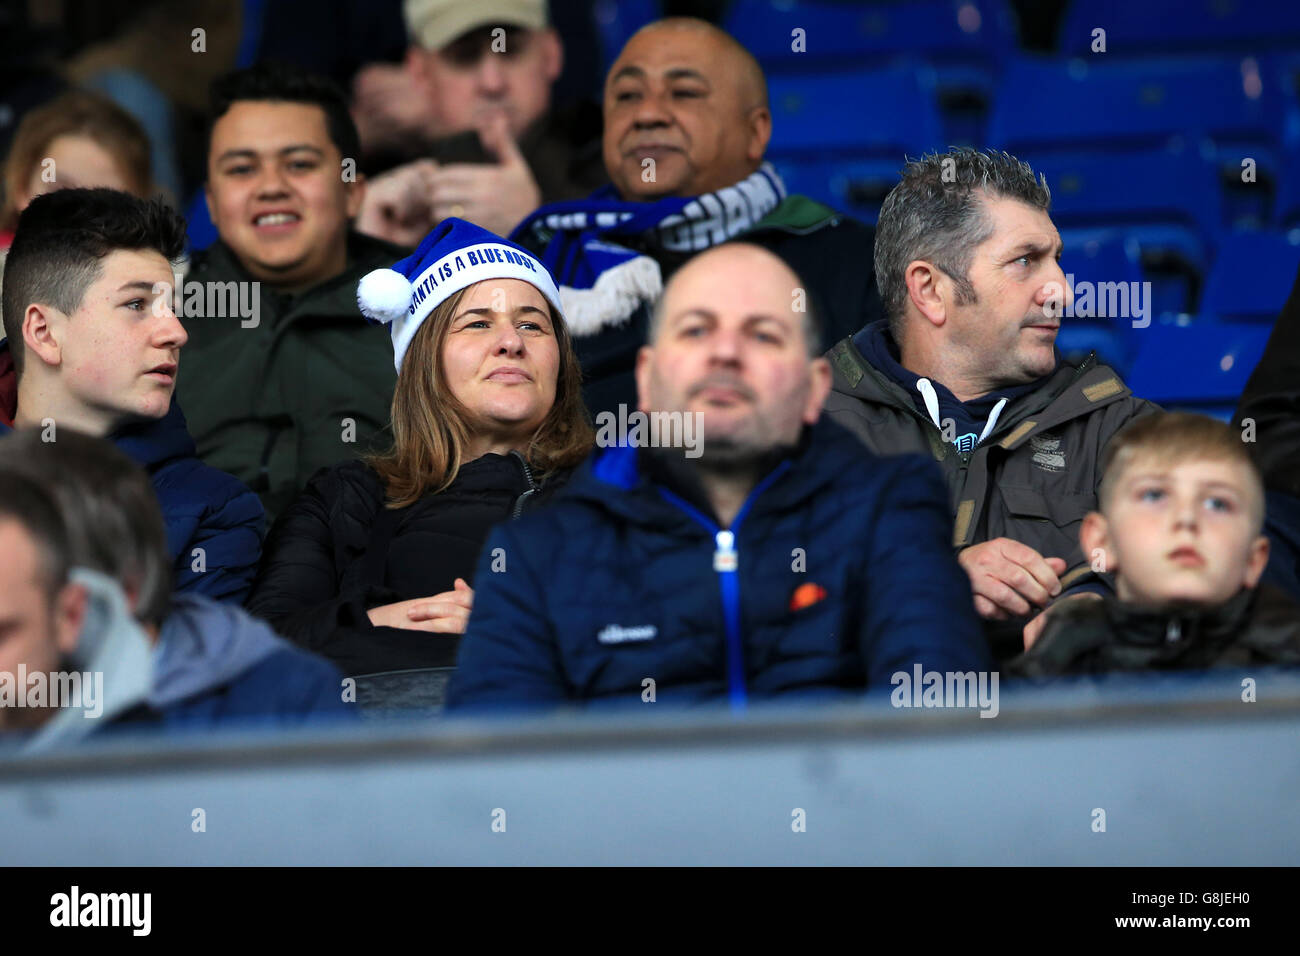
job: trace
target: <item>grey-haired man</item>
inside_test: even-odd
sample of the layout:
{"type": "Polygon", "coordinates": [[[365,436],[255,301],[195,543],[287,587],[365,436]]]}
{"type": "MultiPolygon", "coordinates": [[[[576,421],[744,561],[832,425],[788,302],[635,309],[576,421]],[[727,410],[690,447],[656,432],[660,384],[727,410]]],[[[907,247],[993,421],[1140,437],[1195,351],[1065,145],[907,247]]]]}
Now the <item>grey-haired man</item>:
{"type": "Polygon", "coordinates": [[[971,581],[976,610],[985,619],[995,658],[1003,660],[1034,640],[1045,621],[1039,611],[1068,598],[1101,592],[1108,586],[1096,570],[1105,566],[1080,550],[1078,531],[1084,515],[1095,508],[1101,453],[1109,438],[1134,418],[1157,407],[1134,397],[1117,374],[1091,354],[1076,366],[1062,359],[1054,344],[1070,293],[1059,262],[1063,243],[1050,218],[1050,190],[1028,165],[1005,153],[958,149],[910,162],[883,205],[876,235],[875,269],[886,317],[836,344],[828,354],[834,369],[833,391],[825,408],[832,419],[852,429],[877,454],[931,453],[947,475],[954,515],[953,545],[971,581]]]}

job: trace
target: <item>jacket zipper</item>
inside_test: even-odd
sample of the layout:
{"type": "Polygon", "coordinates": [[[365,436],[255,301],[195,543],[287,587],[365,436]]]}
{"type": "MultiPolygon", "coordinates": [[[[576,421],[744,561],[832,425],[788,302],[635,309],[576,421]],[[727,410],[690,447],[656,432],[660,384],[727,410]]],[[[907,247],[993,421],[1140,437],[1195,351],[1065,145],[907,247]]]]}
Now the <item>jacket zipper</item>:
{"type": "Polygon", "coordinates": [[[747,703],[746,677],[740,608],[739,555],[735,545],[740,527],[756,497],[790,467],[790,462],[784,461],[779,465],[752,490],[743,503],[729,529],[722,529],[712,520],[686,501],[665,488],[659,489],[662,496],[680,509],[711,533],[714,541],[713,568],[718,577],[723,609],[724,625],[726,633],[728,698],[733,712],[743,711],[747,703]]]}
{"type": "Polygon", "coordinates": [[[738,572],[738,554],[735,549],[735,531],[718,529],[714,534],[716,546],[713,556],[713,568],[718,575],[723,604],[724,621],[727,637],[727,669],[728,695],[733,711],[744,710],[747,698],[743,644],[739,611],[740,603],[738,572]]]}
{"type": "Polygon", "coordinates": [[[512,511],[511,520],[518,518],[522,511],[524,501],[538,491],[541,487],[535,481],[529,465],[524,457],[516,451],[510,452],[519,462],[530,488],[516,498],[512,511]]]}

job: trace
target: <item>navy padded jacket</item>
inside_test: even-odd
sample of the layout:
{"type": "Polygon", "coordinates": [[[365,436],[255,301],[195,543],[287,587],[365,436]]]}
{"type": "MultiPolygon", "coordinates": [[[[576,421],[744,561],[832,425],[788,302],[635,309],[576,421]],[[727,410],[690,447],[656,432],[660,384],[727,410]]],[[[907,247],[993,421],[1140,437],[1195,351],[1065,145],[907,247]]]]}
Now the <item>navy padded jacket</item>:
{"type": "MultiPolygon", "coordinates": [[[[165,520],[169,556],[174,563],[174,590],[194,594],[241,605],[251,589],[258,568],[266,518],[259,498],[233,476],[211,467],[199,459],[180,407],[174,397],[165,418],[122,426],[106,437],[148,472],[165,520]]],[[[0,437],[11,431],[17,396],[17,384],[7,340],[0,339],[0,437]]]]}
{"type": "Polygon", "coordinates": [[[206,465],[198,458],[179,405],[173,400],[167,416],[157,421],[134,424],[112,433],[109,438],[147,471],[161,506],[166,525],[168,550],[174,562],[174,589],[240,605],[251,589],[259,563],[266,519],[259,498],[233,476],[206,465]]]}
{"type": "Polygon", "coordinates": [[[847,431],[823,417],[796,451],[756,486],[727,532],[677,492],[646,477],[636,449],[619,447],[597,452],[549,506],[494,530],[479,559],[475,603],[449,691],[448,711],[484,711],[554,707],[566,702],[642,706],[647,699],[669,704],[798,696],[891,691],[890,676],[920,663],[926,670],[963,671],[988,669],[987,650],[974,614],[969,581],[953,557],[947,494],[937,464],[920,456],[876,457],[847,431]]]}

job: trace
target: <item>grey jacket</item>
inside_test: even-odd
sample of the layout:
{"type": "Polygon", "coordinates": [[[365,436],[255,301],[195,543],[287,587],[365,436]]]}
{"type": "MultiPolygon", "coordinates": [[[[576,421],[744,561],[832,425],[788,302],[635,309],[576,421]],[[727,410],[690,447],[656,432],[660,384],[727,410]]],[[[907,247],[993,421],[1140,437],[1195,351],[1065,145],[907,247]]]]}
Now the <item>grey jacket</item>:
{"type": "Polygon", "coordinates": [[[1040,387],[1006,405],[986,439],[969,452],[961,452],[943,436],[939,427],[917,408],[907,390],[868,363],[849,337],[829,350],[835,380],[825,409],[832,419],[853,431],[874,452],[885,455],[918,452],[936,459],[946,477],[955,520],[952,543],[957,550],[1003,536],[1030,546],[1046,557],[1061,557],[1067,561],[1062,590],[1098,582],[1077,538],[1084,515],[1096,508],[1102,451],[1111,437],[1132,419],[1160,410],[1154,404],[1134,397],[1113,369],[1098,363],[1094,352],[1076,367],[1064,362],[1040,387]]]}

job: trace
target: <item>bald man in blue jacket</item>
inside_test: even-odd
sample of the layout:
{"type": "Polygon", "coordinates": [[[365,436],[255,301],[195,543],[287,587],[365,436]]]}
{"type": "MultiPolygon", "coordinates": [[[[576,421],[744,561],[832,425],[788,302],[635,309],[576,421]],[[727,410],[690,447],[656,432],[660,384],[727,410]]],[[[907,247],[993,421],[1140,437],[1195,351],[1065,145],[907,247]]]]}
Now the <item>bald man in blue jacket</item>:
{"type": "Polygon", "coordinates": [[[554,503],[492,532],[481,556],[474,604],[447,700],[450,712],[484,712],[577,705],[729,702],[736,710],[755,700],[889,693],[899,673],[983,671],[991,665],[973,610],[970,586],[950,548],[951,523],[943,481],[935,464],[919,456],[879,457],[820,413],[832,378],[800,280],[778,256],[753,244],[731,243],[703,253],[677,272],[663,295],[637,363],[638,410],[596,419],[599,448],[554,503]]]}

